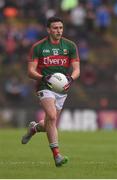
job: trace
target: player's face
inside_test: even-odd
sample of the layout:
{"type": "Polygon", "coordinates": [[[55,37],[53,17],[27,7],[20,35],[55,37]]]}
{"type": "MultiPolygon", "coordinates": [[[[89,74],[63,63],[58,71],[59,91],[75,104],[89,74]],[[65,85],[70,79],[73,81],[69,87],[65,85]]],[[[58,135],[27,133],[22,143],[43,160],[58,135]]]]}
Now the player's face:
{"type": "Polygon", "coordinates": [[[51,24],[47,31],[48,31],[49,34],[52,39],[56,41],[56,40],[60,40],[61,37],[63,33],[63,23],[61,22],[55,22],[51,23],[51,24]]]}

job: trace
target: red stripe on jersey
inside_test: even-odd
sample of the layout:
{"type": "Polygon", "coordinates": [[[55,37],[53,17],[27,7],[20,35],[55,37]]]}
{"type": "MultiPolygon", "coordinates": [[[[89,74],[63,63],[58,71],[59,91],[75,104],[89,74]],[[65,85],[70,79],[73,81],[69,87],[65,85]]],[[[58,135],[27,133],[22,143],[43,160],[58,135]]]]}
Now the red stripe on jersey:
{"type": "Polygon", "coordinates": [[[69,62],[69,57],[67,56],[58,55],[54,56],[55,55],[51,56],[43,57],[40,58],[38,64],[39,62],[39,67],[44,68],[42,67],[56,66],[60,66],[69,67],[70,61],[69,62]]]}

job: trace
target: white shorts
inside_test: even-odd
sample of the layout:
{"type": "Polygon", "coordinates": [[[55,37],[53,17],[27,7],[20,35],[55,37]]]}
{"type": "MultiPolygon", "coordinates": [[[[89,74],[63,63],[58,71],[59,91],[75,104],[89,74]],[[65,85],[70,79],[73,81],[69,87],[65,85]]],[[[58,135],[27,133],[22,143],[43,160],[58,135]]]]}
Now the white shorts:
{"type": "Polygon", "coordinates": [[[48,90],[42,90],[37,92],[37,96],[39,97],[40,101],[45,98],[51,98],[55,99],[55,103],[57,110],[61,110],[67,97],[67,94],[62,94],[56,93],[52,91],[48,90]]]}

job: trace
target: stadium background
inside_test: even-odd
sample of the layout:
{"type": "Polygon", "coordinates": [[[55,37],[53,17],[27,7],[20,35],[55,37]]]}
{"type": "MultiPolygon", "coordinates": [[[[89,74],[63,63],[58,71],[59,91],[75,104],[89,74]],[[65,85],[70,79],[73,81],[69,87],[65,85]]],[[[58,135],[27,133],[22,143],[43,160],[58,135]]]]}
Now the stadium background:
{"type": "Polygon", "coordinates": [[[43,115],[43,112],[38,103],[37,97],[35,95],[33,90],[34,82],[27,77],[27,62],[29,50],[32,44],[42,38],[46,35],[45,24],[47,18],[54,15],[62,17],[65,25],[64,35],[70,39],[76,42],[79,48],[79,53],[81,61],[81,76],[73,85],[69,93],[69,96],[67,100],[58,125],[61,129],[74,130],[95,130],[99,128],[110,129],[117,129],[117,58],[117,43],[116,39],[117,35],[117,0],[34,0],[0,0],[0,118],[0,128],[11,127],[26,127],[30,120],[34,120],[38,121],[43,115]]]}

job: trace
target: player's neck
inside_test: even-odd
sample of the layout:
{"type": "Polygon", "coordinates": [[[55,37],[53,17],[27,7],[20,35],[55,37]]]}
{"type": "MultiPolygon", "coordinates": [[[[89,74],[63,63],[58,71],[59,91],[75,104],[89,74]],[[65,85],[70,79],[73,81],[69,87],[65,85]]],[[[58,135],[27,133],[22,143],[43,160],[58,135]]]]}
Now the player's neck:
{"type": "Polygon", "coordinates": [[[58,40],[54,39],[51,37],[49,37],[51,43],[54,44],[59,44],[60,40],[61,39],[58,40]]]}

